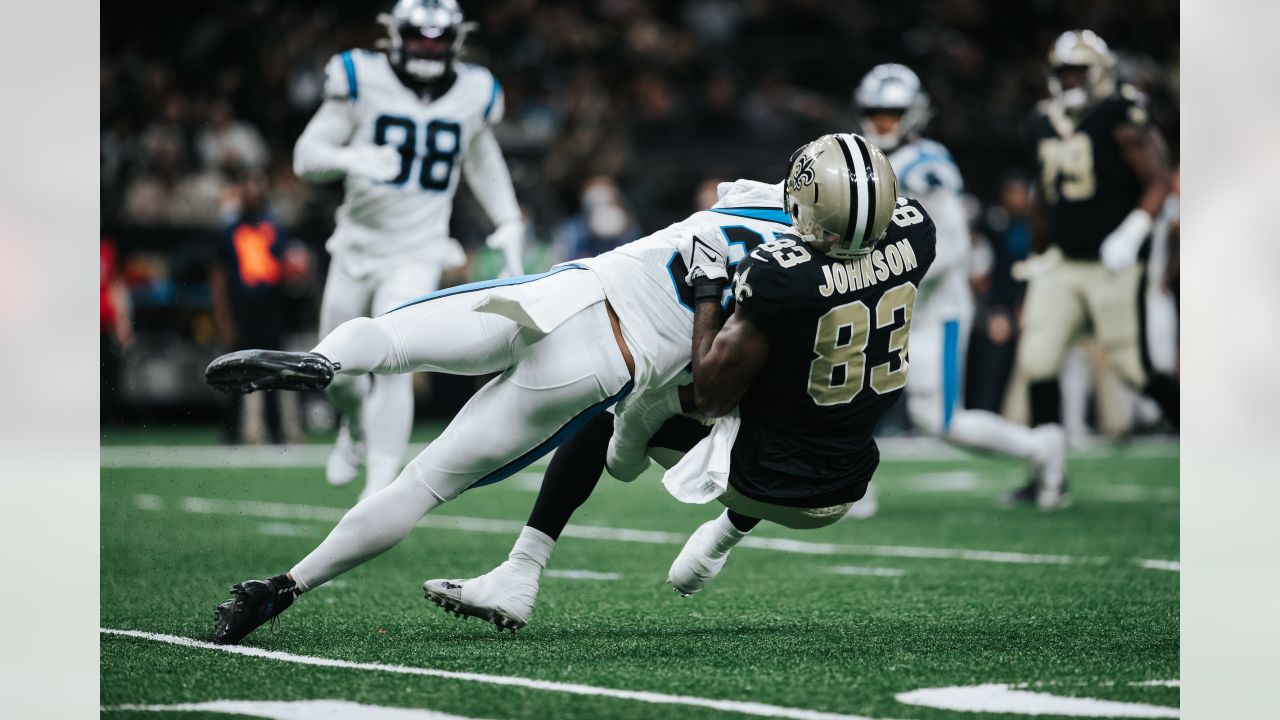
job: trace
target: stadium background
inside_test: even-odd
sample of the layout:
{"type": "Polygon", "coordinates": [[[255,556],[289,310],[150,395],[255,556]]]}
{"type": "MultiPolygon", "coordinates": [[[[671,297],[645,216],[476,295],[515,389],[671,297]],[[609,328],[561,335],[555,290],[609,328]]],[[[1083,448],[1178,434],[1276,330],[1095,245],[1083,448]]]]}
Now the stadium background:
{"type": "MultiPolygon", "coordinates": [[[[600,252],[666,225],[702,205],[717,179],[777,177],[790,150],[823,132],[854,130],[850,91],[875,62],[904,61],[920,74],[935,107],[928,134],[949,146],[965,178],[978,251],[973,283],[980,300],[967,385],[968,404],[997,410],[1004,401],[1020,290],[1007,271],[1021,251],[1009,187],[1024,188],[1030,160],[1020,129],[1034,102],[1045,95],[1045,57],[1050,40],[1066,27],[1093,27],[1118,52],[1121,78],[1145,90],[1176,159],[1178,144],[1178,9],[1176,3],[1148,0],[1120,5],[1098,1],[983,4],[974,0],[916,0],[886,4],[855,0],[642,2],[611,0],[578,3],[507,0],[463,5],[479,26],[464,58],[490,67],[506,90],[507,118],[497,130],[530,228],[525,268],[532,273],[564,259],[600,252]]],[[[287,230],[289,267],[280,284],[289,347],[311,344],[327,257],[323,250],[342,185],[305,185],[291,173],[292,145],[320,101],[323,64],[331,54],[350,47],[371,47],[380,35],[375,5],[260,0],[212,7],[151,2],[103,5],[101,83],[102,297],[121,317],[102,316],[103,420],[109,423],[208,422],[219,417],[218,399],[200,382],[203,365],[225,346],[212,313],[209,278],[218,243],[249,176],[264,173],[272,210],[287,230]]],[[[454,283],[492,277],[499,264],[479,242],[490,228],[462,189],[452,231],[469,249],[469,264],[445,280],[454,283]]],[[[473,379],[420,378],[418,416],[446,416],[466,399],[473,379]]],[[[327,426],[326,404],[316,396],[291,415],[292,434],[327,426]]]]}

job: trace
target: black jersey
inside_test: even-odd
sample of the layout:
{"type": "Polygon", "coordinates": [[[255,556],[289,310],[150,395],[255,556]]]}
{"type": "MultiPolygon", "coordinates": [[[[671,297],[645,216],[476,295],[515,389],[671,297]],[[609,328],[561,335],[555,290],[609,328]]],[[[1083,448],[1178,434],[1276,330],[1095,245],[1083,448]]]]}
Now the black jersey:
{"type": "Polygon", "coordinates": [[[871,253],[857,260],[841,261],[812,250],[795,235],[783,235],[754,249],[738,267],[733,288],[737,309],[770,338],[770,355],[739,405],[741,424],[731,455],[730,484],[746,496],[771,503],[805,507],[820,507],[859,499],[880,459],[872,434],[879,420],[898,398],[906,382],[908,336],[917,288],[935,257],[935,225],[917,201],[901,198],[884,238],[871,253]]]}
{"type": "Polygon", "coordinates": [[[1141,183],[1125,163],[1115,139],[1116,129],[1125,124],[1143,126],[1147,123],[1147,114],[1141,94],[1128,87],[1100,101],[1077,121],[1073,121],[1050,103],[1045,104],[1032,119],[1031,136],[1040,185],[1048,210],[1049,241],[1060,248],[1069,259],[1098,260],[1100,244],[1137,205],[1143,189],[1141,183]]]}

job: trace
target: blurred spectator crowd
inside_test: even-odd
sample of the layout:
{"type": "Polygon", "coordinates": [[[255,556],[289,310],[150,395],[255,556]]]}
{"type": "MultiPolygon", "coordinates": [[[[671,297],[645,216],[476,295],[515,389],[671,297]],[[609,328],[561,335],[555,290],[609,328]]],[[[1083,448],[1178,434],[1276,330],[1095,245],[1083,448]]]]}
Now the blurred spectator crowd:
{"type": "MultiPolygon", "coordinates": [[[[1119,53],[1121,77],[1145,90],[1176,158],[1178,143],[1178,5],[1164,0],[986,3],[975,0],[743,0],[461,1],[468,18],[480,23],[463,58],[490,67],[506,91],[506,119],[497,130],[530,226],[528,271],[565,259],[601,252],[665,225],[710,202],[716,179],[776,179],[790,150],[824,132],[856,130],[850,93],[862,74],[877,62],[901,61],[919,72],[936,110],[928,134],[949,146],[966,178],[975,230],[987,245],[977,287],[998,308],[1018,300],[1007,266],[1027,251],[1020,216],[1030,158],[1020,130],[1035,101],[1045,96],[1046,49],[1060,30],[1093,27],[1119,53]]],[[[259,0],[210,6],[143,1],[103,7],[101,73],[101,196],[103,236],[110,240],[114,272],[130,290],[138,332],[170,333],[210,349],[219,343],[208,282],[220,239],[242,213],[247,185],[264,194],[286,244],[313,257],[310,277],[293,277],[284,293],[288,329],[312,332],[327,239],[342,185],[306,185],[291,173],[292,145],[321,100],[324,64],[332,53],[377,42],[379,4],[259,0]]],[[[497,271],[479,245],[489,228],[462,189],[452,232],[476,253],[459,282],[497,271]]]]}

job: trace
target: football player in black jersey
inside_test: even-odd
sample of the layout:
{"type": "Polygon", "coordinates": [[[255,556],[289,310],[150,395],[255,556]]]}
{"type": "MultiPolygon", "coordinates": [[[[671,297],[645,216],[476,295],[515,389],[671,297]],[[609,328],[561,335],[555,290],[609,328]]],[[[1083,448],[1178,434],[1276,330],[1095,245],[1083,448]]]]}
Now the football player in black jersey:
{"type": "MultiPolygon", "coordinates": [[[[1171,186],[1165,141],[1149,121],[1143,96],[1132,87],[1116,85],[1114,57],[1103,40],[1090,30],[1069,31],[1057,38],[1050,55],[1052,97],[1039,107],[1030,124],[1039,181],[1032,227],[1034,256],[1024,265],[1022,275],[1029,280],[1023,314],[1024,331],[1018,348],[1018,368],[1029,383],[1032,425],[1060,423],[1060,395],[1057,378],[1066,351],[1088,327],[1123,380],[1157,400],[1171,424],[1178,425],[1178,386],[1172,379],[1153,372],[1143,350],[1139,314],[1141,267],[1136,261],[1171,186]]],[[[1042,504],[1061,504],[1065,499],[1061,488],[1039,487],[1035,477],[1009,499],[1029,503],[1047,493],[1057,498],[1040,498],[1042,504]]]]}
{"type": "MultiPolygon", "coordinates": [[[[691,269],[696,299],[692,358],[694,399],[699,410],[709,416],[725,416],[712,432],[706,468],[725,465],[716,452],[727,453],[727,484],[716,498],[728,509],[696,530],[670,568],[668,580],[684,596],[698,591],[721,570],[731,549],[763,518],[792,528],[816,528],[838,521],[865,492],[880,459],[872,433],[881,417],[897,400],[907,382],[909,335],[918,286],[935,257],[935,227],[919,202],[898,197],[896,177],[884,153],[858,135],[840,134],[821,137],[793,155],[785,185],[785,203],[795,231],[755,248],[738,267],[732,284],[736,310],[726,318],[722,309],[723,259],[712,258],[691,269]]],[[[691,468],[688,485],[706,487],[706,471],[691,468]]],[[[679,465],[665,479],[669,487],[681,484],[679,465]]]]}

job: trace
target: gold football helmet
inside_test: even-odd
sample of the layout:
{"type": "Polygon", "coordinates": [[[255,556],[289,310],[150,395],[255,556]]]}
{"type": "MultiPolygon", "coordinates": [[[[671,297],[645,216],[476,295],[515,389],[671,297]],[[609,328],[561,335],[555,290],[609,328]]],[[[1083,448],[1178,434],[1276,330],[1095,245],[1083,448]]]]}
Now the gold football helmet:
{"type": "Polygon", "coordinates": [[[828,134],[793,152],[784,182],[785,208],[792,218],[794,230],[812,247],[832,257],[846,259],[869,252],[884,234],[896,206],[897,194],[896,176],[889,161],[880,149],[859,134],[828,134]]]}
{"type": "Polygon", "coordinates": [[[1048,83],[1052,96],[1067,110],[1073,112],[1089,106],[1114,92],[1116,85],[1116,60],[1105,42],[1091,30],[1071,30],[1063,33],[1053,44],[1049,58],[1051,70],[1048,83]],[[1063,73],[1073,69],[1083,71],[1083,82],[1069,87],[1063,82],[1063,73]]]}

